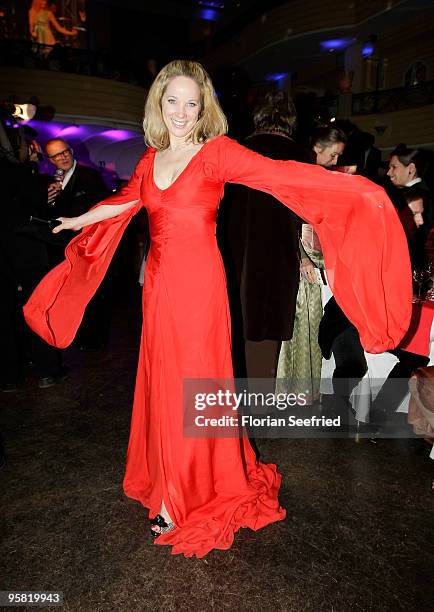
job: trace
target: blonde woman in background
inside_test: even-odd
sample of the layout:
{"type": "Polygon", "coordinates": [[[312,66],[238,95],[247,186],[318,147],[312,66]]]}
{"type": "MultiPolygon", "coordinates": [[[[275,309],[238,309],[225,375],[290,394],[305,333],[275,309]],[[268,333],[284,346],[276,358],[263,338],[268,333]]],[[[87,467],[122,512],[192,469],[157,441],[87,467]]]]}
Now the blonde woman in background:
{"type": "Polygon", "coordinates": [[[77,32],[74,28],[72,31],[62,27],[52,12],[48,8],[47,0],[33,0],[29,13],[29,24],[30,34],[33,40],[38,43],[44,45],[55,45],[57,42],[52,32],[51,25],[60,33],[67,36],[76,36],[77,32]]]}

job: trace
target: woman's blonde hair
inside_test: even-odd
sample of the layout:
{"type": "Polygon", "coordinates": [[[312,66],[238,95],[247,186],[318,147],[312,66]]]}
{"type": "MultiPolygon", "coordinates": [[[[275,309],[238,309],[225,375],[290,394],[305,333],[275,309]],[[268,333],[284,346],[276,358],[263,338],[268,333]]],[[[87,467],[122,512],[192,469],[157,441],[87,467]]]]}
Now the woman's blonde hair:
{"type": "Polygon", "coordinates": [[[162,98],[170,81],[175,77],[180,76],[191,78],[198,84],[200,92],[200,110],[198,120],[193,129],[190,136],[193,143],[205,143],[210,138],[227,133],[227,121],[216,96],[210,77],[200,63],[186,60],[175,60],[166,65],[157,75],[149,91],[145,106],[143,125],[146,143],[158,150],[165,150],[169,145],[169,134],[163,119],[161,106],[162,98]]]}
{"type": "Polygon", "coordinates": [[[36,13],[40,11],[44,0],[33,0],[29,12],[34,12],[36,13]]]}

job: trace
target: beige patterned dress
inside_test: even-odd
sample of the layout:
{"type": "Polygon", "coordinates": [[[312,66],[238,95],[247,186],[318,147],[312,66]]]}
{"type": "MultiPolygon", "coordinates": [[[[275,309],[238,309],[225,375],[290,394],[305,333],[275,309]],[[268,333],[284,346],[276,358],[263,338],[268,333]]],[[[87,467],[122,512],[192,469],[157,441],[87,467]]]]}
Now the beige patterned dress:
{"type": "Polygon", "coordinates": [[[302,229],[302,236],[300,242],[301,258],[308,257],[317,269],[317,283],[311,283],[301,274],[296,306],[293,336],[291,340],[282,342],[278,363],[276,387],[276,393],[306,393],[309,405],[319,398],[322,356],[318,341],[318,331],[323,312],[321,293],[321,286],[322,282],[319,270],[324,268],[323,257],[318,239],[309,225],[303,224],[302,229]]]}

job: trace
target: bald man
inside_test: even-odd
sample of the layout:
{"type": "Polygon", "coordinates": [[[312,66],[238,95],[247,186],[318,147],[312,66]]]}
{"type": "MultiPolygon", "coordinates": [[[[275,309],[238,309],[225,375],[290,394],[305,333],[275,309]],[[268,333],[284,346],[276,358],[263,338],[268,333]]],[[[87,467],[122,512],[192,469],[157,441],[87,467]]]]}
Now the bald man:
{"type": "MultiPolygon", "coordinates": [[[[48,209],[47,213],[50,218],[56,218],[61,216],[70,217],[81,215],[108,195],[108,191],[99,171],[80,164],[74,159],[73,151],[68,142],[60,138],[49,139],[45,146],[46,155],[51,162],[60,173],[62,180],[54,182],[48,187],[48,209]]],[[[105,280],[87,307],[83,321],[77,336],[77,343],[82,349],[97,348],[106,343],[110,319],[110,306],[112,289],[110,279],[110,273],[108,273],[105,280]]],[[[66,231],[63,244],[59,247],[50,247],[51,263],[55,265],[64,259],[64,248],[76,233],[66,231]]]]}
{"type": "Polygon", "coordinates": [[[81,165],[74,158],[72,149],[66,141],[60,138],[49,139],[45,146],[46,155],[57,171],[63,171],[62,181],[53,182],[48,189],[48,203],[51,208],[51,217],[63,216],[72,217],[82,214],[95,204],[107,196],[107,189],[100,173],[95,169],[81,165]]]}

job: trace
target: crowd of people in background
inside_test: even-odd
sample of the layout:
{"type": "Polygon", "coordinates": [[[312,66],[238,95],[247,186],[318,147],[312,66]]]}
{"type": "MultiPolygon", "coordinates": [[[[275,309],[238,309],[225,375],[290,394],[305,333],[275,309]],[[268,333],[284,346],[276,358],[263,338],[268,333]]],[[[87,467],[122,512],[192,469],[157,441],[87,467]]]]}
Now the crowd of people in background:
{"type": "MultiPolygon", "coordinates": [[[[318,404],[323,412],[339,415],[346,426],[356,423],[350,402],[352,392],[369,369],[357,330],[341,310],[333,296],[324,297],[327,283],[320,241],[311,227],[272,201],[272,196],[235,186],[228,189],[220,211],[220,242],[227,270],[232,319],[235,373],[242,377],[276,378],[276,392],[308,391],[310,405],[318,404]],[[323,361],[333,356],[335,364],[332,379],[333,394],[321,394],[323,361]]],[[[245,139],[245,145],[268,156],[319,164],[331,170],[362,175],[385,188],[397,211],[407,238],[414,279],[423,278],[423,286],[414,282],[415,297],[432,296],[432,252],[429,247],[433,238],[432,152],[399,144],[384,161],[373,135],[360,130],[349,120],[338,120],[325,125],[313,126],[308,144],[297,141],[295,108],[283,92],[269,93],[253,114],[254,132],[245,139]]],[[[401,345],[392,352],[398,360],[372,406],[366,433],[377,435],[408,391],[408,380],[413,372],[429,363],[429,357],[424,347],[423,355],[401,345]]],[[[417,304],[413,319],[418,317],[417,304]]]]}

